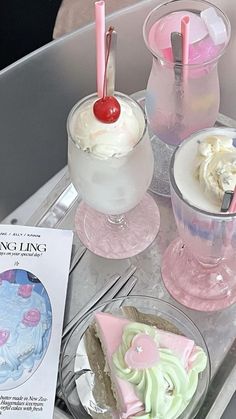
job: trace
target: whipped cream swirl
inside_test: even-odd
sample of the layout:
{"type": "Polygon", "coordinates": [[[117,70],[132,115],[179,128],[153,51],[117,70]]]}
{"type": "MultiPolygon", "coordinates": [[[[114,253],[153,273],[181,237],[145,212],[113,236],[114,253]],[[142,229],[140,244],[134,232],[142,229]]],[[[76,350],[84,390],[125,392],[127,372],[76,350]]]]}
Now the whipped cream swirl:
{"type": "Polygon", "coordinates": [[[89,152],[101,159],[106,159],[113,156],[118,157],[125,155],[132,150],[136,143],[139,141],[143,134],[145,126],[145,121],[141,110],[137,104],[133,101],[128,102],[125,98],[118,97],[121,108],[120,116],[116,122],[108,124],[101,122],[95,117],[93,110],[93,105],[96,99],[92,98],[81,105],[81,106],[73,118],[72,125],[72,130],[73,136],[76,142],[82,150],[89,152]]]}
{"type": "Polygon", "coordinates": [[[236,149],[233,144],[233,139],[225,136],[215,135],[214,136],[210,136],[199,142],[198,153],[196,159],[196,176],[206,195],[217,204],[221,204],[224,194],[224,192],[229,190],[233,191],[236,185],[236,149]]]}
{"type": "Polygon", "coordinates": [[[141,323],[131,323],[125,327],[122,338],[122,342],[118,349],[113,356],[113,360],[116,372],[119,377],[126,380],[134,385],[138,396],[143,403],[144,407],[144,411],[138,415],[138,419],[174,419],[178,418],[188,405],[196,390],[198,383],[198,374],[206,368],[207,358],[203,350],[199,347],[195,346],[189,357],[187,369],[183,364],[179,358],[168,348],[161,347],[158,337],[158,329],[141,323]],[[159,360],[151,367],[142,369],[129,367],[126,362],[126,354],[132,345],[133,339],[140,333],[149,335],[156,343],[159,354],[159,360]]]}

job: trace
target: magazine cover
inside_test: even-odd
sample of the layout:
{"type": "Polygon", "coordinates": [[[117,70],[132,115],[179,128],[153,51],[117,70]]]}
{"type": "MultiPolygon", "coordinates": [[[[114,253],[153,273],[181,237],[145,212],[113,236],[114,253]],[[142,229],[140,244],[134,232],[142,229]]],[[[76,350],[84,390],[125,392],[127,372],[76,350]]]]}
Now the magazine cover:
{"type": "Polygon", "coordinates": [[[21,419],[51,419],[53,415],[63,321],[73,235],[71,231],[21,226],[5,225],[0,225],[0,419],[16,418],[21,419]]]}

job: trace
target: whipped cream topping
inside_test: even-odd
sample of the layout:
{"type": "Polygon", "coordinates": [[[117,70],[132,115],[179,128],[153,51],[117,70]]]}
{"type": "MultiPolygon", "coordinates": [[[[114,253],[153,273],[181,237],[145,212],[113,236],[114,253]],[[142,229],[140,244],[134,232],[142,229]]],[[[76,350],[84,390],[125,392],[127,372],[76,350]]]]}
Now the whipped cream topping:
{"type": "Polygon", "coordinates": [[[141,110],[135,102],[119,96],[118,98],[121,108],[120,116],[116,122],[109,124],[100,122],[95,116],[93,110],[93,105],[97,98],[92,98],[83,103],[74,115],[72,119],[71,131],[74,140],[83,151],[89,152],[101,159],[106,159],[113,156],[120,157],[130,152],[143,135],[145,125],[145,121],[141,110]]]}
{"type": "Polygon", "coordinates": [[[198,151],[196,159],[196,166],[195,171],[196,177],[200,184],[204,192],[214,203],[219,205],[219,209],[223,199],[224,192],[229,190],[233,191],[236,184],[236,148],[234,147],[232,138],[226,136],[216,135],[211,135],[199,142],[198,151]]]}

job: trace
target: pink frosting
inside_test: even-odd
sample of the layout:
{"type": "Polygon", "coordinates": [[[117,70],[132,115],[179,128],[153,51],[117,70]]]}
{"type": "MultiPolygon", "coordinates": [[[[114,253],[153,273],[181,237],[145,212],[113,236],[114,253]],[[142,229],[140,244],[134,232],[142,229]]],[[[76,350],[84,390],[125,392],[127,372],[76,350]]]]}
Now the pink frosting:
{"type": "Polygon", "coordinates": [[[143,411],[143,404],[138,397],[132,384],[127,381],[123,380],[116,375],[113,369],[113,362],[112,357],[114,353],[118,348],[122,341],[123,329],[130,321],[124,318],[116,317],[108,313],[99,312],[95,314],[96,321],[99,332],[100,338],[102,339],[103,345],[106,351],[107,360],[110,367],[112,379],[116,387],[117,393],[118,398],[122,413],[122,418],[128,418],[142,411],[143,411]]]}
{"type": "Polygon", "coordinates": [[[125,355],[125,362],[129,368],[140,369],[150,368],[154,366],[159,361],[160,357],[157,345],[153,338],[148,335],[144,333],[140,333],[133,338],[132,344],[130,348],[125,355]]]}
{"type": "Polygon", "coordinates": [[[18,295],[24,298],[29,298],[31,296],[32,292],[32,285],[28,284],[23,284],[25,285],[20,285],[18,289],[18,295]]]}
{"type": "Polygon", "coordinates": [[[23,317],[22,322],[25,326],[33,327],[38,325],[39,321],[40,321],[41,315],[38,309],[34,308],[36,309],[31,309],[25,313],[23,317]]]}
{"type": "Polygon", "coordinates": [[[189,367],[188,366],[188,361],[191,353],[192,353],[194,346],[195,345],[193,340],[187,338],[181,335],[177,335],[173,333],[164,331],[159,329],[156,329],[158,333],[158,339],[161,347],[170,349],[181,361],[185,368],[189,367]]]}
{"type": "Polygon", "coordinates": [[[10,335],[10,332],[7,330],[5,330],[1,329],[0,332],[0,346],[3,346],[7,341],[10,335]]]}

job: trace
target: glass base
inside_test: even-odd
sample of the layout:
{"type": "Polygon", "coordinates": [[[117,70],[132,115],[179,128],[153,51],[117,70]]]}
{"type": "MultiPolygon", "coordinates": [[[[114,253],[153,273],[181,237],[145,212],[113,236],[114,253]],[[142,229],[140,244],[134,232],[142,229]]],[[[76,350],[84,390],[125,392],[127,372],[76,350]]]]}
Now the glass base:
{"type": "Polygon", "coordinates": [[[223,309],[231,305],[236,302],[236,258],[222,260],[218,265],[210,268],[202,266],[191,255],[179,237],[171,243],[165,252],[161,268],[163,281],[169,293],[180,303],[192,309],[203,311],[215,311],[223,309]]]}
{"type": "Polygon", "coordinates": [[[112,223],[108,221],[108,217],[94,210],[83,202],[78,207],[75,217],[75,225],[76,231],[82,243],[91,251],[97,255],[111,259],[121,259],[134,256],[146,249],[154,240],[159,230],[160,222],[160,217],[159,210],[153,198],[147,193],[142,201],[132,210],[124,215],[124,222],[120,224],[112,223]]]}
{"type": "Polygon", "coordinates": [[[169,145],[160,140],[157,136],[153,135],[151,141],[154,157],[154,172],[152,180],[149,190],[155,194],[169,197],[170,195],[169,169],[172,155],[175,149],[175,147],[169,145]]]}

